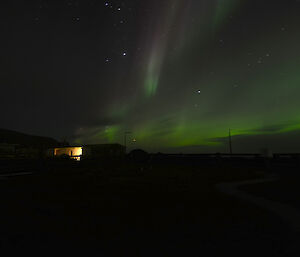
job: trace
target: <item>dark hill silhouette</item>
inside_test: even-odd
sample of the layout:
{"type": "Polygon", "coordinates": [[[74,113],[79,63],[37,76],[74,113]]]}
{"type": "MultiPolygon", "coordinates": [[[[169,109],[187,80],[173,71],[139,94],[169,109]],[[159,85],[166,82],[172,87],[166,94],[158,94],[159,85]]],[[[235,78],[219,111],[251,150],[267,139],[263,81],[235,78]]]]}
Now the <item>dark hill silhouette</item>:
{"type": "Polygon", "coordinates": [[[59,142],[52,138],[30,135],[10,130],[4,129],[0,129],[0,143],[17,144],[18,144],[29,147],[51,147],[58,146],[59,142]]]}

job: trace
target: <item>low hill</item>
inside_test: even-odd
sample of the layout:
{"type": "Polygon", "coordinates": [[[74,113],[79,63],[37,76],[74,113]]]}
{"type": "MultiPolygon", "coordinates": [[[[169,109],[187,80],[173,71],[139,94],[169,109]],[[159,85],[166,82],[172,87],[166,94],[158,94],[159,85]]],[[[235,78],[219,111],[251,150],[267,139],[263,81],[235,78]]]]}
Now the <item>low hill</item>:
{"type": "Polygon", "coordinates": [[[59,142],[52,138],[47,137],[35,136],[22,133],[10,130],[4,129],[0,129],[0,143],[17,144],[30,147],[53,147],[59,145],[59,142]]]}

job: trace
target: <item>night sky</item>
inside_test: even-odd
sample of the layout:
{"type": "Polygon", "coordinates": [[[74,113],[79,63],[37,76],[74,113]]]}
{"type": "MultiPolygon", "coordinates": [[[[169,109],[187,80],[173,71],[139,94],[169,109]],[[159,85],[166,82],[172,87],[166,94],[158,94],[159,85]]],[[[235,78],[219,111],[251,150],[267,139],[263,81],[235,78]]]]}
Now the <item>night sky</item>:
{"type": "Polygon", "coordinates": [[[95,0],[25,1],[11,0],[2,3],[0,11],[1,49],[0,54],[1,116],[0,127],[37,135],[50,136],[60,140],[66,139],[73,144],[94,143],[123,143],[124,132],[129,130],[128,141],[130,148],[140,148],[155,152],[228,152],[228,129],[232,130],[233,152],[257,152],[266,147],[276,152],[300,152],[300,0],[137,0],[109,1],[95,0]]]}

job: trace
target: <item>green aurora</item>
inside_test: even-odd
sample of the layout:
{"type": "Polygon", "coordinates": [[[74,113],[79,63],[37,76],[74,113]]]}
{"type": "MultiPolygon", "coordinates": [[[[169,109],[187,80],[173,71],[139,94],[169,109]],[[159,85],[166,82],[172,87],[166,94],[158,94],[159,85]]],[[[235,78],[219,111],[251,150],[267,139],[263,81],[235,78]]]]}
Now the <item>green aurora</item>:
{"type": "MultiPolygon", "coordinates": [[[[230,127],[232,130],[233,139],[241,137],[249,137],[259,135],[277,135],[300,130],[299,99],[300,87],[299,62],[299,52],[300,38],[296,27],[289,23],[289,31],[283,29],[282,21],[288,17],[275,20],[270,10],[270,20],[264,20],[266,24],[260,24],[262,28],[257,28],[249,23],[249,18],[243,20],[243,13],[255,16],[249,9],[252,5],[236,0],[202,1],[178,1],[169,1],[158,13],[155,24],[146,39],[148,48],[143,58],[143,65],[134,68],[135,73],[141,74],[135,93],[126,100],[113,103],[112,109],[108,108],[107,115],[116,123],[97,127],[97,133],[90,133],[86,128],[84,137],[79,137],[80,141],[117,142],[123,143],[124,131],[132,131],[129,142],[130,148],[143,148],[150,151],[176,151],[183,149],[196,152],[226,150],[226,139],[230,127]],[[203,14],[200,18],[194,14],[197,9],[203,14]],[[139,90],[138,84],[143,85],[143,90],[139,90]],[[188,146],[197,147],[192,150],[188,146]],[[201,89],[201,94],[196,93],[201,89]],[[135,143],[130,141],[136,139],[135,143]]],[[[257,146],[257,150],[266,145],[262,144],[257,146]]]]}
{"type": "Polygon", "coordinates": [[[60,141],[66,140],[73,144],[124,143],[124,133],[127,132],[127,145],[130,149],[141,148],[151,152],[193,153],[228,152],[228,134],[231,129],[233,152],[258,152],[267,147],[274,152],[300,152],[300,32],[300,0],[113,0],[101,1],[91,0],[67,1],[6,1],[1,18],[2,29],[1,46],[1,84],[4,89],[1,104],[1,128],[24,132],[28,134],[53,137],[60,141]]]}

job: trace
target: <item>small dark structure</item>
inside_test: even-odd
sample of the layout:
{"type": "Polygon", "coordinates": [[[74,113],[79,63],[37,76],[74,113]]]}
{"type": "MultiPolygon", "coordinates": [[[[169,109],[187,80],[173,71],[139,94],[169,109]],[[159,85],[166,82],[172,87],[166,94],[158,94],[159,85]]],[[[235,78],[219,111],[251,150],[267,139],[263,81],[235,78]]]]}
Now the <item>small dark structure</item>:
{"type": "Polygon", "coordinates": [[[145,151],[141,149],[135,149],[131,151],[128,155],[129,159],[134,161],[136,162],[143,163],[148,161],[149,159],[149,154],[145,151]]]}

